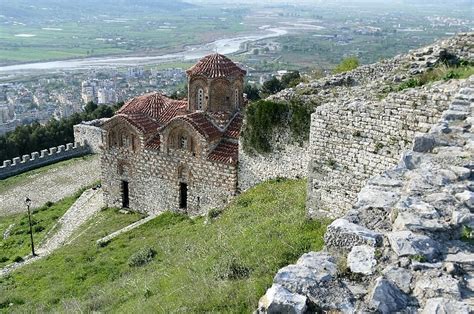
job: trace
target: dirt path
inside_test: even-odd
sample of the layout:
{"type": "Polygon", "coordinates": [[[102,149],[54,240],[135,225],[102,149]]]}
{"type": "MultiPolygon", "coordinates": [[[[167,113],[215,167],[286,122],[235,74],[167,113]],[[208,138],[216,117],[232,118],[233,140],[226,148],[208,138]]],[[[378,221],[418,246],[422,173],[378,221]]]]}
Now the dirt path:
{"type": "Polygon", "coordinates": [[[79,228],[83,224],[101,209],[104,205],[102,195],[102,190],[100,189],[95,190],[91,189],[84,192],[58,222],[56,226],[52,229],[52,233],[39,247],[36,252],[39,256],[32,258],[30,256],[25,257],[25,261],[21,263],[14,263],[0,270],[0,277],[5,275],[18,268],[47,256],[57,249],[64,245],[79,228]]]}
{"type": "Polygon", "coordinates": [[[5,179],[5,187],[0,187],[0,217],[7,215],[25,211],[25,207],[23,200],[27,195],[32,201],[32,207],[35,208],[42,206],[48,201],[55,202],[67,196],[72,195],[82,187],[87,186],[100,179],[100,169],[98,156],[92,156],[85,159],[78,159],[59,164],[46,170],[31,171],[25,176],[17,180],[14,178],[5,179]]]}

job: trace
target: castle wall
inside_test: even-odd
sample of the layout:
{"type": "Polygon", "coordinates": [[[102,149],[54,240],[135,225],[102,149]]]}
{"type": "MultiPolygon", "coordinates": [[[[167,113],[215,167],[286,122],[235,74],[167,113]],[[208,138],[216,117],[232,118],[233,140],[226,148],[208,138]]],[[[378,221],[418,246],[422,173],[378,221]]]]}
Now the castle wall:
{"type": "Polygon", "coordinates": [[[218,208],[227,203],[236,192],[237,180],[237,171],[235,165],[217,163],[194,156],[190,152],[178,151],[171,151],[167,153],[146,149],[134,154],[120,152],[116,149],[109,149],[101,155],[102,171],[102,183],[107,206],[122,207],[122,197],[121,184],[122,180],[129,182],[130,196],[130,208],[148,214],[157,213],[168,210],[179,210],[180,181],[188,184],[187,213],[194,215],[202,214],[213,208],[218,208]]]}
{"type": "Polygon", "coordinates": [[[301,144],[292,140],[288,130],[282,128],[273,133],[271,144],[273,148],[272,152],[265,154],[252,154],[246,153],[243,149],[243,144],[239,143],[239,167],[238,171],[239,179],[239,190],[244,191],[259,183],[270,179],[274,179],[279,177],[292,178],[302,178],[307,176],[308,165],[310,160],[310,156],[308,152],[308,142],[301,144]]]}
{"type": "Polygon", "coordinates": [[[20,159],[20,157],[13,158],[12,160],[5,160],[0,168],[0,179],[4,179],[33,169],[51,164],[68,159],[85,155],[90,153],[90,149],[87,143],[75,143],[77,144],[68,143],[68,144],[43,150],[40,152],[34,152],[29,155],[23,155],[20,159]]]}
{"type": "Polygon", "coordinates": [[[336,217],[348,210],[355,201],[357,193],[370,177],[380,174],[385,170],[396,165],[402,152],[407,149],[417,132],[428,132],[431,126],[437,122],[443,111],[448,107],[448,103],[456,87],[459,83],[455,81],[448,83],[441,83],[425,88],[410,89],[400,93],[388,95],[384,100],[377,102],[372,101],[343,103],[329,103],[319,107],[312,116],[310,140],[310,159],[308,178],[308,212],[311,217],[320,215],[336,217]]]}
{"type": "Polygon", "coordinates": [[[82,143],[86,143],[90,146],[91,152],[95,154],[100,152],[103,145],[103,137],[104,131],[100,127],[107,119],[92,120],[94,121],[83,122],[80,124],[74,126],[74,138],[75,142],[82,143]]]}

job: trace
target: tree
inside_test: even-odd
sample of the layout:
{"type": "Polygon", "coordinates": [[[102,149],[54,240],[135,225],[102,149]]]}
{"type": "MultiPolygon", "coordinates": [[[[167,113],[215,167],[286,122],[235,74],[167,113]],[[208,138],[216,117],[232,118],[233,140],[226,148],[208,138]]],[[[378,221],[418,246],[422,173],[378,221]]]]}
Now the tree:
{"type": "Polygon", "coordinates": [[[301,77],[299,71],[291,71],[293,72],[289,72],[283,75],[281,79],[281,83],[283,88],[294,87],[300,83],[301,81],[301,77]]]}
{"type": "Polygon", "coordinates": [[[84,109],[86,113],[91,113],[95,110],[97,109],[98,105],[91,101],[89,102],[85,105],[84,109]]]}
{"type": "Polygon", "coordinates": [[[259,89],[255,86],[247,83],[244,87],[244,92],[247,96],[247,99],[251,101],[260,100],[259,89]]]}
{"type": "Polygon", "coordinates": [[[269,95],[274,94],[282,90],[283,88],[281,82],[276,77],[272,77],[271,79],[265,82],[264,83],[262,87],[262,93],[265,95],[269,95]]]}
{"type": "Polygon", "coordinates": [[[346,72],[355,69],[359,66],[359,61],[357,57],[349,57],[345,59],[338,65],[336,67],[333,71],[334,74],[346,72]]]}

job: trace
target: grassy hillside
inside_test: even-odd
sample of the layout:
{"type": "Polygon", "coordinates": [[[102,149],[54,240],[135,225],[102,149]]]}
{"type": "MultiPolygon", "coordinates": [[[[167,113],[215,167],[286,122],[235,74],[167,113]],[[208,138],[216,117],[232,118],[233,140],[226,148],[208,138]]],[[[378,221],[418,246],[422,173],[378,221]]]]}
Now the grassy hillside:
{"type": "Polygon", "coordinates": [[[240,196],[222,213],[212,212],[211,217],[192,219],[178,214],[166,213],[135,230],[120,236],[104,246],[98,246],[95,240],[139,218],[136,214],[124,215],[111,208],[100,212],[73,244],[59,250],[48,258],[23,268],[5,278],[0,278],[0,311],[28,311],[33,308],[40,311],[63,311],[166,312],[249,312],[255,309],[258,299],[271,284],[274,274],[280,267],[293,262],[305,251],[321,249],[326,223],[305,220],[306,181],[302,180],[297,181],[275,180],[258,186],[240,196]]]}

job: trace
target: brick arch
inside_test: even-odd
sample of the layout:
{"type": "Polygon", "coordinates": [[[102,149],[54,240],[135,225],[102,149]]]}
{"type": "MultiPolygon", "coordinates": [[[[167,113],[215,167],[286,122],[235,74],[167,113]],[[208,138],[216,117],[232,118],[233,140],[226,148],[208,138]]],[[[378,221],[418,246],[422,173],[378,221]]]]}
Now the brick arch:
{"type": "Polygon", "coordinates": [[[206,110],[208,103],[208,95],[209,93],[208,88],[208,84],[207,79],[201,76],[190,78],[188,91],[189,105],[189,110],[193,111],[196,110],[206,110]],[[203,98],[202,109],[198,109],[198,92],[201,88],[203,92],[203,98]]]}
{"type": "Polygon", "coordinates": [[[178,150],[185,150],[189,151],[194,154],[200,154],[203,148],[200,143],[201,134],[195,130],[193,126],[188,123],[184,120],[175,120],[170,123],[162,133],[165,140],[165,144],[167,149],[178,150]],[[184,138],[186,141],[186,147],[183,147],[182,142],[184,138]]]}

